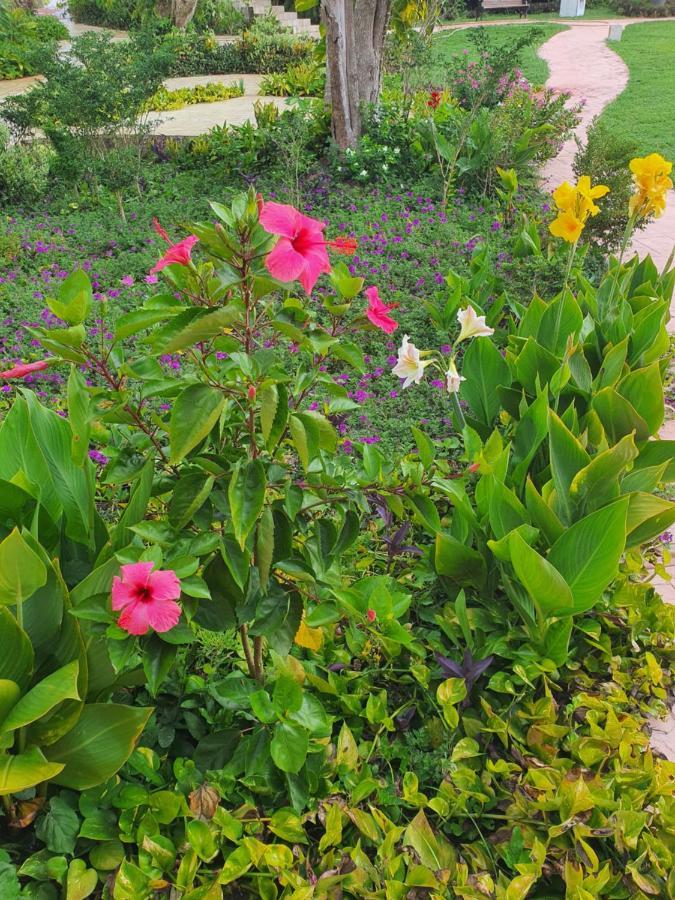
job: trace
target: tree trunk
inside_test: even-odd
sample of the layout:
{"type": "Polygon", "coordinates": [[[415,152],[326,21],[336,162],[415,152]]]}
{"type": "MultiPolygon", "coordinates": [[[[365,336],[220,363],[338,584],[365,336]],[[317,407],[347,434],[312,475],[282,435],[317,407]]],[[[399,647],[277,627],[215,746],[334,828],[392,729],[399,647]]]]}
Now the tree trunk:
{"type": "Polygon", "coordinates": [[[159,0],[158,5],[169,9],[169,16],[176,27],[183,29],[186,27],[193,17],[197,6],[197,0],[159,0]]]}
{"type": "Polygon", "coordinates": [[[322,16],[326,34],[326,61],[327,65],[326,98],[331,105],[333,138],[341,149],[355,146],[361,134],[361,104],[377,102],[380,92],[384,43],[392,0],[322,0],[322,16]]]}

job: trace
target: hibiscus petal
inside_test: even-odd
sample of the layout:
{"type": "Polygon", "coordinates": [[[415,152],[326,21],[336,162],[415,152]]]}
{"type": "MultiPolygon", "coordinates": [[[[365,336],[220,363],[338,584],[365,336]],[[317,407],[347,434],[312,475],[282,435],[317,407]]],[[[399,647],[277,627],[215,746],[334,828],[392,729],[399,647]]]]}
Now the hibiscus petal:
{"type": "Polygon", "coordinates": [[[131,564],[123,565],[120,570],[122,579],[127,586],[144,588],[147,586],[149,577],[154,567],[154,562],[138,562],[131,564]]]}
{"type": "Polygon", "coordinates": [[[173,628],[179,621],[181,614],[181,608],[174,600],[158,600],[154,599],[146,604],[147,619],[150,625],[155,631],[161,633],[166,632],[173,628]]]}
{"type": "Polygon", "coordinates": [[[301,274],[305,268],[305,258],[295,251],[290,241],[286,238],[282,237],[268,256],[265,261],[266,266],[271,275],[279,281],[288,282],[296,280],[301,274]]]}
{"type": "Polygon", "coordinates": [[[116,611],[121,609],[134,600],[134,591],[117,576],[113,578],[112,591],[112,609],[116,611]]]}
{"type": "Polygon", "coordinates": [[[152,601],[159,601],[174,600],[180,598],[181,588],[180,581],[173,570],[161,570],[152,572],[148,580],[148,587],[151,593],[152,601]]]}
{"type": "Polygon", "coordinates": [[[151,604],[143,601],[135,601],[126,606],[122,612],[118,620],[118,626],[132,635],[145,635],[150,628],[148,615],[151,604]]]}
{"type": "Polygon", "coordinates": [[[299,278],[300,282],[308,295],[310,294],[316,282],[322,273],[329,273],[331,270],[330,262],[325,244],[308,250],[305,254],[305,268],[299,278]]]}
{"type": "Polygon", "coordinates": [[[276,234],[288,238],[292,238],[296,235],[301,223],[302,216],[295,208],[289,205],[272,202],[266,202],[259,216],[259,222],[266,231],[272,234],[276,234]]]}

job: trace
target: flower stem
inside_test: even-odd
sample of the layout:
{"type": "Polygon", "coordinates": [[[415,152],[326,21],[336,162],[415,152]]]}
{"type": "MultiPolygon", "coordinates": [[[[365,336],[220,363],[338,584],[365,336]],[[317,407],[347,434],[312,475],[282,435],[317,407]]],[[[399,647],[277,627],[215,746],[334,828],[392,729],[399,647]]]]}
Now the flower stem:
{"type": "Polygon", "coordinates": [[[463,431],[466,425],[466,421],[462,410],[459,401],[458,397],[456,393],[451,393],[451,399],[453,407],[453,410],[456,416],[460,427],[460,431],[463,431]]]}
{"type": "Polygon", "coordinates": [[[614,296],[618,285],[624,256],[636,222],[636,216],[634,215],[628,219],[622,240],[615,276],[613,280],[607,304],[608,313],[611,313],[614,296]]]}
{"type": "Polygon", "coordinates": [[[568,281],[570,274],[577,247],[578,240],[571,245],[568,257],[564,278],[563,291],[567,289],[568,281]]]}

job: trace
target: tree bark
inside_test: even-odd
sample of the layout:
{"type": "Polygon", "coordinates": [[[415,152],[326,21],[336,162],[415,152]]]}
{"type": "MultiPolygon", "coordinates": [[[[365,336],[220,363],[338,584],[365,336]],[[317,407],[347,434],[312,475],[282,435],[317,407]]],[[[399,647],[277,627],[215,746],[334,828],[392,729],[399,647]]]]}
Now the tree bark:
{"type": "Polygon", "coordinates": [[[170,18],[174,25],[179,28],[184,29],[194,16],[197,4],[197,0],[157,0],[156,5],[157,14],[163,17],[170,18]]]}
{"type": "Polygon", "coordinates": [[[326,62],[327,66],[326,98],[331,107],[333,137],[341,149],[355,146],[362,131],[361,104],[377,102],[380,93],[384,44],[392,0],[322,0],[321,12],[326,34],[326,62]]]}

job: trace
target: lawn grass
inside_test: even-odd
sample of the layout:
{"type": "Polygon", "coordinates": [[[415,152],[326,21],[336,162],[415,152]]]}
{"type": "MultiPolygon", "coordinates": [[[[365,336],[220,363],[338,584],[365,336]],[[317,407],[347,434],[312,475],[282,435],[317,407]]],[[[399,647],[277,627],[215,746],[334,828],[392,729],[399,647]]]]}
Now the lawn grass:
{"type": "MultiPolygon", "coordinates": [[[[574,21],[580,18],[584,20],[611,19],[622,18],[622,15],[606,5],[587,7],[583,17],[566,18],[562,21],[574,21]]],[[[516,10],[511,10],[505,13],[484,14],[480,21],[484,23],[501,22],[517,23],[521,21],[516,10]]],[[[528,12],[527,21],[541,21],[554,23],[561,18],[557,12],[528,12]]],[[[448,21],[443,24],[453,25],[453,24],[476,21],[474,14],[467,14],[448,21]]]]}
{"type": "Polygon", "coordinates": [[[614,132],[632,139],[644,154],[659,152],[671,160],[675,158],[675,41],[675,21],[655,21],[632,25],[625,29],[621,41],[609,46],[625,60],[630,72],[629,84],[623,92],[602,114],[601,121],[614,132]]]}
{"type": "MultiPolygon", "coordinates": [[[[435,41],[434,53],[433,80],[442,84],[447,65],[453,55],[462,53],[464,49],[469,49],[469,58],[476,58],[476,48],[470,36],[474,29],[462,29],[442,34],[435,41]]],[[[567,27],[563,25],[537,24],[536,27],[540,34],[532,45],[522,50],[520,66],[525,76],[531,83],[539,85],[544,83],[548,76],[548,65],[537,54],[537,49],[553,35],[567,27]]],[[[505,26],[492,26],[487,30],[491,45],[498,50],[512,43],[522,35],[521,27],[505,26]]]]}

